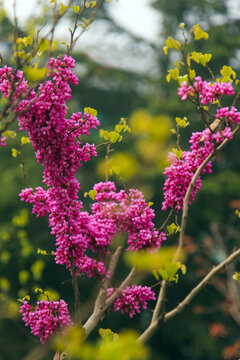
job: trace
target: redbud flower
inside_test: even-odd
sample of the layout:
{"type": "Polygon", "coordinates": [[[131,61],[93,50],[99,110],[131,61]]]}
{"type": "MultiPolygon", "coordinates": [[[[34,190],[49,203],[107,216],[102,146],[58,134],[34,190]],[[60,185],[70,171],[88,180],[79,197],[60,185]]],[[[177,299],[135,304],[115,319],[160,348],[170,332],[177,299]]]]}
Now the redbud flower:
{"type": "Polygon", "coordinates": [[[19,311],[21,313],[26,326],[30,326],[31,332],[34,335],[38,336],[40,340],[43,344],[48,340],[55,331],[59,331],[63,327],[71,325],[72,323],[68,312],[67,305],[64,300],[56,301],[48,301],[42,300],[38,301],[35,307],[33,307],[25,300],[19,311]]]}

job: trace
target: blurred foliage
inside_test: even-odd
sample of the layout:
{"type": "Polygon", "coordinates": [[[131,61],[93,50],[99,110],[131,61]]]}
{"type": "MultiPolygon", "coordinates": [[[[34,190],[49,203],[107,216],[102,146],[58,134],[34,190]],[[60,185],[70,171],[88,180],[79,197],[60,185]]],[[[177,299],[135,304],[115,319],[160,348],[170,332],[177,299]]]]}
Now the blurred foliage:
{"type": "Polygon", "coordinates": [[[96,343],[84,342],[84,335],[81,328],[74,326],[67,331],[67,333],[63,336],[59,335],[54,340],[54,347],[60,352],[66,351],[70,355],[72,359],[89,360],[113,360],[111,359],[120,360],[148,360],[148,348],[142,344],[135,342],[139,335],[136,332],[127,330],[123,331],[118,334],[114,333],[109,329],[104,329],[100,328],[99,331],[100,338],[96,343]]]}

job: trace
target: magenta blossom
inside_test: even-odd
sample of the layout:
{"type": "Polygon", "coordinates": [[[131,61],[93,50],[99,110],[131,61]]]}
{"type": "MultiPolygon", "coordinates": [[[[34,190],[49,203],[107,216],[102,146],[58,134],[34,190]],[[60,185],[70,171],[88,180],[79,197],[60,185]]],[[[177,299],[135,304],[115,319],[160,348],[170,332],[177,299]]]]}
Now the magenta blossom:
{"type": "Polygon", "coordinates": [[[25,300],[19,311],[22,315],[23,320],[26,326],[30,326],[31,332],[34,335],[38,336],[40,340],[43,344],[49,339],[54,332],[59,330],[64,327],[69,326],[72,324],[70,317],[68,312],[67,305],[64,300],[56,301],[48,301],[42,300],[37,302],[36,306],[33,307],[25,300]]]}

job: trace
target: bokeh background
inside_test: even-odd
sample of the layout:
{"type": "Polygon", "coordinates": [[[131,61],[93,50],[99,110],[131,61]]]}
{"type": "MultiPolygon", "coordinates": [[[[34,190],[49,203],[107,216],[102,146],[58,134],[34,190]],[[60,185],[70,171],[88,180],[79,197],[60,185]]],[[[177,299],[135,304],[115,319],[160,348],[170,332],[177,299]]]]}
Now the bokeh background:
{"type": "MultiPolygon", "coordinates": [[[[156,225],[160,226],[167,215],[160,210],[163,197],[164,169],[167,165],[167,153],[175,144],[175,139],[170,130],[174,125],[175,117],[187,116],[190,123],[181,136],[182,147],[187,150],[190,133],[202,129],[203,125],[196,111],[190,103],[182,103],[177,95],[177,83],[166,83],[167,69],[171,68],[179,54],[172,52],[166,57],[163,53],[162,48],[168,36],[180,38],[179,23],[185,22],[187,30],[197,23],[209,34],[209,41],[189,42],[189,49],[214,54],[209,66],[217,76],[223,65],[232,65],[239,79],[240,29],[240,6],[238,1],[218,0],[148,0],[120,0],[116,3],[106,3],[97,14],[91,29],[82,35],[71,54],[76,60],[79,85],[73,88],[73,96],[69,106],[69,112],[77,112],[88,106],[97,109],[102,129],[113,129],[122,117],[126,118],[133,132],[124,136],[123,142],[116,145],[110,157],[111,165],[120,167],[121,182],[116,176],[111,178],[120,188],[123,182],[129,188],[139,188],[156,211],[156,225]]],[[[70,274],[55,264],[52,257],[37,254],[38,248],[50,251],[54,250],[54,240],[49,233],[47,219],[31,216],[31,208],[20,202],[18,194],[25,186],[19,159],[11,156],[11,148],[15,146],[14,140],[10,140],[7,147],[0,150],[0,332],[0,359],[38,359],[41,345],[24,326],[18,313],[19,307],[17,299],[28,294],[35,300],[34,288],[39,287],[51,292],[52,299],[64,298],[72,310],[74,306],[70,274]]],[[[239,135],[235,140],[224,149],[219,160],[214,163],[214,174],[205,176],[202,189],[191,206],[186,238],[187,264],[187,273],[178,283],[170,286],[167,295],[166,310],[174,307],[206,273],[214,265],[225,258],[240,243],[239,222],[234,210],[240,207],[240,176],[239,135]]],[[[231,274],[240,268],[239,262],[223,271],[213,283],[204,290],[182,314],[160,328],[149,343],[152,360],[203,360],[237,359],[240,353],[240,294],[239,285],[231,280],[231,274]]],[[[30,1],[28,7],[24,1],[18,3],[20,34],[25,35],[50,17],[47,3],[30,1]],[[30,9],[30,19],[26,15],[26,8],[30,9]]],[[[94,183],[105,179],[105,148],[99,150],[99,157],[84,165],[77,175],[82,187],[80,198],[91,189],[94,183]]],[[[6,0],[0,9],[0,52],[5,63],[13,63],[11,1],[6,0]]],[[[101,327],[117,331],[122,328],[134,328],[141,332],[146,328],[151,316],[151,309],[131,319],[126,315],[110,312],[101,323],[101,327]]],[[[41,185],[42,167],[36,163],[30,144],[23,147],[27,179],[32,187],[41,185]]],[[[81,277],[79,281],[85,318],[90,313],[98,279],[81,277]]],[[[64,53],[64,46],[59,43],[68,40],[68,28],[72,23],[71,13],[69,18],[64,18],[57,31],[59,46],[55,54],[64,53]]],[[[121,268],[115,280],[117,284],[129,270],[122,260],[121,268]]],[[[209,80],[209,75],[202,67],[196,67],[197,72],[209,80]]],[[[91,142],[101,143],[97,131],[91,135],[91,142]]],[[[156,281],[153,276],[143,280],[152,286],[156,281]]],[[[168,240],[169,244],[176,244],[177,237],[168,240]]],[[[51,358],[46,349],[45,359],[51,358]]],[[[11,129],[18,129],[15,123],[11,129]]],[[[84,204],[89,210],[89,202],[84,204]]],[[[223,99],[227,106],[229,100],[223,99]]],[[[96,331],[91,338],[96,338],[96,331]]]]}

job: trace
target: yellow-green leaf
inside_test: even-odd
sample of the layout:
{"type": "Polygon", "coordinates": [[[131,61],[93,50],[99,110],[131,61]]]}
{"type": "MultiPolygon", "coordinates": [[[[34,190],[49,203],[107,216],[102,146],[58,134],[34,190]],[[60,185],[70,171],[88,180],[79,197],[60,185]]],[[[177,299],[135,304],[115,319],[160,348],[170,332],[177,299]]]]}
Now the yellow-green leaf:
{"type": "Polygon", "coordinates": [[[107,141],[108,141],[110,137],[110,133],[106,130],[100,129],[99,131],[100,137],[102,137],[107,141]]]}
{"type": "Polygon", "coordinates": [[[47,255],[47,252],[46,251],[39,248],[38,247],[37,254],[46,255],[47,255]]]}
{"type": "Polygon", "coordinates": [[[67,6],[62,3],[60,3],[60,14],[63,15],[66,11],[68,7],[69,6],[67,6]]]}
{"type": "Polygon", "coordinates": [[[240,272],[235,272],[234,276],[233,274],[233,279],[239,282],[240,284],[240,272]]]}
{"type": "Polygon", "coordinates": [[[199,24],[195,24],[197,25],[194,25],[193,29],[194,37],[195,40],[206,39],[204,40],[208,39],[209,36],[207,32],[203,31],[200,27],[199,24]]]}
{"type": "Polygon", "coordinates": [[[48,69],[46,68],[37,68],[29,66],[26,66],[24,69],[25,74],[28,80],[35,82],[40,80],[45,77],[48,71],[48,69]]]}
{"type": "Polygon", "coordinates": [[[173,148],[172,151],[177,157],[179,160],[182,156],[183,152],[180,150],[173,148]]]}
{"type": "Polygon", "coordinates": [[[116,132],[120,133],[123,129],[123,125],[117,124],[115,127],[116,132]]]}
{"type": "Polygon", "coordinates": [[[76,13],[78,13],[80,9],[80,7],[78,6],[72,6],[73,11],[76,13]]]}
{"type": "Polygon", "coordinates": [[[118,141],[119,137],[119,133],[114,131],[111,131],[109,134],[109,138],[111,143],[116,143],[118,141]]]}
{"type": "Polygon", "coordinates": [[[19,44],[23,42],[23,39],[22,38],[18,38],[16,41],[16,44],[19,44]]]}
{"type": "Polygon", "coordinates": [[[191,54],[191,58],[196,62],[202,64],[200,65],[206,66],[207,63],[211,60],[212,56],[212,54],[207,54],[209,53],[203,54],[200,52],[199,53],[195,51],[194,50],[191,54]]]}
{"type": "Polygon", "coordinates": [[[171,79],[171,78],[175,80],[177,80],[179,75],[179,69],[177,68],[172,69],[168,70],[169,73],[166,78],[169,83],[171,79]]]}
{"type": "Polygon", "coordinates": [[[164,46],[163,49],[164,54],[167,55],[168,53],[168,47],[166,46],[164,46]]]}
{"type": "Polygon", "coordinates": [[[28,137],[21,137],[21,144],[23,145],[29,143],[31,143],[28,137]]]}
{"type": "Polygon", "coordinates": [[[194,79],[196,77],[196,73],[195,70],[190,69],[189,72],[189,77],[190,79],[194,79]]]}
{"type": "Polygon", "coordinates": [[[85,107],[84,109],[84,113],[87,114],[91,115],[95,117],[97,116],[97,110],[93,108],[89,107],[85,107]]]}
{"type": "Polygon", "coordinates": [[[8,130],[7,130],[3,132],[3,136],[5,137],[9,137],[10,138],[15,139],[17,134],[16,131],[8,130]]]}
{"type": "Polygon", "coordinates": [[[179,49],[181,44],[180,41],[176,40],[175,40],[171,37],[169,37],[166,41],[166,47],[170,49],[171,48],[179,49]]]}
{"type": "Polygon", "coordinates": [[[95,190],[90,190],[88,194],[91,199],[94,200],[95,200],[96,194],[97,196],[97,191],[95,190]]]}
{"type": "Polygon", "coordinates": [[[231,76],[234,80],[236,77],[236,73],[232,68],[231,66],[223,66],[223,67],[220,71],[220,72],[222,76],[221,81],[224,82],[232,82],[231,76]]]}
{"type": "Polygon", "coordinates": [[[18,153],[19,153],[17,149],[13,148],[10,150],[12,151],[12,155],[15,159],[17,157],[18,153]]]}
{"type": "Polygon", "coordinates": [[[179,230],[179,226],[178,226],[174,223],[170,224],[172,225],[167,226],[167,230],[169,235],[172,235],[178,233],[180,229],[179,230]]]}
{"type": "Polygon", "coordinates": [[[178,83],[181,87],[182,82],[186,81],[187,85],[189,81],[188,80],[188,75],[187,74],[183,76],[178,76],[178,80],[177,78],[178,82],[178,83]]]}
{"type": "Polygon", "coordinates": [[[188,126],[189,125],[191,124],[188,122],[188,120],[186,116],[184,118],[176,117],[176,122],[179,127],[184,128],[188,126]]]}

